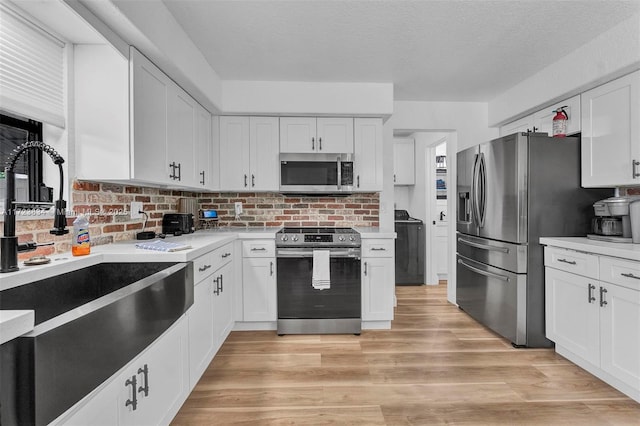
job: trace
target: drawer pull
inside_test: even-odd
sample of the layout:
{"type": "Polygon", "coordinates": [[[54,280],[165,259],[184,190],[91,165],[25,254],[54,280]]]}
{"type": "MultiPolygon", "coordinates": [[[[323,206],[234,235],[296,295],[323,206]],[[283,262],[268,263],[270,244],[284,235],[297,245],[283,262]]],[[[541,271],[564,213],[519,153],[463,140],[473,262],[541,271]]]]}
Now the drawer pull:
{"type": "Polygon", "coordinates": [[[132,390],[132,397],[131,399],[127,399],[125,403],[125,407],[132,406],[134,412],[137,408],[138,401],[137,400],[137,379],[135,375],[125,381],[125,387],[127,387],[131,386],[132,390]]]}
{"type": "Polygon", "coordinates": [[[251,248],[251,251],[266,251],[266,248],[262,247],[258,248],[251,248]]]}
{"type": "Polygon", "coordinates": [[[595,285],[591,284],[589,284],[588,287],[588,303],[590,303],[590,304],[596,300],[596,299],[593,295],[592,291],[595,289],[595,285]]]}
{"type": "Polygon", "coordinates": [[[371,248],[371,251],[386,251],[386,248],[382,248],[382,247],[380,248],[375,247],[371,248]]]}
{"type": "Polygon", "coordinates": [[[273,276],[274,274],[274,262],[270,262],[270,276],[273,276]]]}
{"type": "Polygon", "coordinates": [[[607,291],[604,287],[600,287],[600,307],[605,307],[603,306],[607,305],[607,301],[605,299],[605,295],[607,292],[607,291]]]}
{"type": "Polygon", "coordinates": [[[478,243],[462,238],[458,238],[458,241],[464,244],[468,245],[472,247],[490,251],[497,251],[505,253],[509,253],[509,249],[505,247],[497,247],[485,244],[478,243]]]}
{"type": "Polygon", "coordinates": [[[572,265],[576,265],[578,263],[575,261],[571,261],[564,259],[557,259],[558,262],[565,263],[572,265]]]}
{"type": "Polygon", "coordinates": [[[227,253],[229,252],[222,254],[221,256],[223,259],[228,257],[231,256],[231,253],[227,253]]]}
{"type": "Polygon", "coordinates": [[[144,386],[140,386],[138,389],[138,393],[143,392],[145,397],[148,397],[149,393],[148,372],[149,374],[148,365],[144,363],[144,367],[138,369],[138,374],[143,374],[144,380],[144,386]]]}
{"type": "Polygon", "coordinates": [[[640,276],[637,276],[632,273],[621,273],[622,276],[625,277],[629,278],[638,279],[640,280],[640,276]]]}
{"type": "Polygon", "coordinates": [[[205,266],[201,267],[198,268],[199,272],[203,272],[210,268],[211,268],[212,265],[203,265],[205,266]]]}

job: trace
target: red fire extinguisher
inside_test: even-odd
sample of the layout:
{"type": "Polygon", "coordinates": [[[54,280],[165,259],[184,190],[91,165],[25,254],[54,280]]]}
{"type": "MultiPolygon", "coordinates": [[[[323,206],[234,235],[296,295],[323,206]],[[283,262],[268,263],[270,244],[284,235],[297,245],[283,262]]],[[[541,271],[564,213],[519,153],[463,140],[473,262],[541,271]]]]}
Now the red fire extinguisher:
{"type": "Polygon", "coordinates": [[[566,136],[568,116],[564,108],[568,106],[564,106],[552,111],[557,114],[553,117],[552,123],[552,127],[553,137],[564,137],[566,136]]]}

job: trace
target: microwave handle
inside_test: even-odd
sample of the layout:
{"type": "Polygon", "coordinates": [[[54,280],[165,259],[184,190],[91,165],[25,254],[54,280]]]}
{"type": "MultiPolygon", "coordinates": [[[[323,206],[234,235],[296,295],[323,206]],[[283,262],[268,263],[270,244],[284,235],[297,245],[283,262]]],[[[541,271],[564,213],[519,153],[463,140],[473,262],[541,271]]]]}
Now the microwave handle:
{"type": "Polygon", "coordinates": [[[341,159],[339,155],[337,158],[337,189],[340,190],[341,190],[342,176],[341,170],[342,172],[341,159]]]}

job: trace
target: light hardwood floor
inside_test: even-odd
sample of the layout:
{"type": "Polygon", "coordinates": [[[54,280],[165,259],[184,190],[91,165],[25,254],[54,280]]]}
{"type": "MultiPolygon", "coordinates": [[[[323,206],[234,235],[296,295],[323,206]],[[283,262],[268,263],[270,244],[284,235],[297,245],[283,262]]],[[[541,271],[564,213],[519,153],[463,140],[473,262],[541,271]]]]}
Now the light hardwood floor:
{"type": "Polygon", "coordinates": [[[496,336],[446,301],[446,285],[396,288],[398,303],[391,331],[364,331],[361,336],[345,335],[293,335],[278,337],[275,332],[232,332],[174,420],[173,425],[424,425],[451,424],[488,425],[640,425],[640,405],[583,370],[548,349],[513,349],[509,342],[496,336]]]}

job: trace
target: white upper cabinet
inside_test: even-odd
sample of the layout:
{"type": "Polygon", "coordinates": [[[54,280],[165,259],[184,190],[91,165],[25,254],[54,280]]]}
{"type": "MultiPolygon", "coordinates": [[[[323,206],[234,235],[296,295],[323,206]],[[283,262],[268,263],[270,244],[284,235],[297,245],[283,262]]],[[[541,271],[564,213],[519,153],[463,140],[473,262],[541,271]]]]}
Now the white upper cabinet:
{"type": "Polygon", "coordinates": [[[563,108],[568,118],[567,121],[566,136],[581,132],[581,113],[580,94],[567,100],[559,102],[533,114],[533,127],[536,132],[541,132],[546,133],[550,136],[553,136],[553,119],[556,115],[556,109],[563,108]]]}
{"type": "Polygon", "coordinates": [[[611,187],[629,185],[640,185],[640,70],[595,88],[581,95],[582,125],[582,187],[611,187]]]}
{"type": "Polygon", "coordinates": [[[212,162],[213,158],[212,141],[212,116],[208,111],[198,104],[196,104],[196,121],[195,152],[194,150],[195,157],[196,187],[207,189],[218,189],[219,184],[212,174],[212,162]]]}
{"type": "Polygon", "coordinates": [[[381,191],[383,184],[383,159],[383,132],[382,119],[378,118],[354,118],[354,191],[381,191]]]}
{"type": "Polygon", "coordinates": [[[394,155],[394,185],[415,185],[415,141],[411,138],[394,138],[394,143],[393,147],[394,155]]]}
{"type": "Polygon", "coordinates": [[[354,153],[354,123],[353,118],[332,118],[298,117],[280,117],[280,153],[354,153]]]}
{"type": "Polygon", "coordinates": [[[277,117],[254,117],[222,116],[220,120],[220,190],[252,191],[277,191],[279,187],[278,172],[279,161],[278,157],[279,129],[277,117]]]}
{"type": "Polygon", "coordinates": [[[179,188],[202,188],[200,172],[207,168],[198,158],[196,151],[211,143],[210,134],[200,130],[201,120],[208,121],[207,112],[198,103],[136,49],[131,46],[128,60],[109,45],[79,45],[74,48],[74,100],[76,129],[76,175],[79,179],[134,182],[166,185],[179,188]]]}
{"type": "Polygon", "coordinates": [[[517,133],[533,131],[534,124],[533,123],[533,115],[530,115],[517,120],[506,124],[500,127],[500,135],[503,136],[509,135],[515,133],[517,133]]]}

